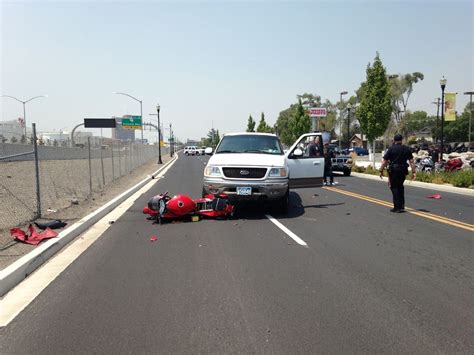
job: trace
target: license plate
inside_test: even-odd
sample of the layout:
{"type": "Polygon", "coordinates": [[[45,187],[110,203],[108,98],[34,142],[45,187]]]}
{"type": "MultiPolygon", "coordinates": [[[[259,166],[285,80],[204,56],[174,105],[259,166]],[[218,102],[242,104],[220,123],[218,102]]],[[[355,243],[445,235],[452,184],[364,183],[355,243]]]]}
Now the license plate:
{"type": "Polygon", "coordinates": [[[237,187],[236,190],[237,195],[251,195],[252,193],[252,188],[250,187],[237,187]]]}

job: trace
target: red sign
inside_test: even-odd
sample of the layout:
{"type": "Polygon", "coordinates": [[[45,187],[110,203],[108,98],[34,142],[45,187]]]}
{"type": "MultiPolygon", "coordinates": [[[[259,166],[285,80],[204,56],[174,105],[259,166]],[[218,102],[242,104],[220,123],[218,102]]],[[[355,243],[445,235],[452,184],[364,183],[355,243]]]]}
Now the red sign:
{"type": "Polygon", "coordinates": [[[310,117],[326,117],[327,115],[327,109],[325,108],[310,108],[308,111],[310,117]]]}

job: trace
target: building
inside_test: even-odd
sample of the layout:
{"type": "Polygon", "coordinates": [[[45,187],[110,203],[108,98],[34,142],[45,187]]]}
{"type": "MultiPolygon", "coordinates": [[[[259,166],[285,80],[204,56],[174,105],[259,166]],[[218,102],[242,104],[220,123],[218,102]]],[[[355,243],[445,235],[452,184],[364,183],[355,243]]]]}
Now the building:
{"type": "MultiPolygon", "coordinates": [[[[20,141],[25,132],[24,122],[22,118],[19,118],[15,120],[5,121],[0,121],[0,133],[9,143],[14,136],[19,142],[20,141]]],[[[27,136],[30,136],[32,133],[31,129],[27,127],[27,136]]]]}
{"type": "MultiPolygon", "coordinates": [[[[112,128],[112,138],[122,140],[135,140],[135,130],[133,129],[123,129],[122,126],[122,117],[117,117],[116,120],[116,128],[112,128]]],[[[124,118],[131,117],[130,115],[125,115],[124,118]]]]}

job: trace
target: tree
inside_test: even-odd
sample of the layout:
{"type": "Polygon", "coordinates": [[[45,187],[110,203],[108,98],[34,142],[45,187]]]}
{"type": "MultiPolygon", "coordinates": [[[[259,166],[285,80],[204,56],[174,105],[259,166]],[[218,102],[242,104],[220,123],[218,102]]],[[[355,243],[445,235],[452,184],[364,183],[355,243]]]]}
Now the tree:
{"type": "Polygon", "coordinates": [[[219,130],[216,130],[215,135],[214,135],[212,144],[214,147],[217,146],[220,141],[220,137],[219,130]]]}
{"type": "Polygon", "coordinates": [[[420,72],[414,72],[410,74],[398,75],[390,75],[388,76],[390,84],[390,90],[392,98],[392,104],[395,120],[398,124],[402,120],[407,109],[409,99],[413,91],[413,85],[419,81],[421,81],[424,79],[424,75],[420,72]]]}
{"type": "Polygon", "coordinates": [[[265,120],[265,116],[263,112],[261,114],[261,118],[259,124],[257,128],[257,132],[268,133],[273,133],[273,129],[267,124],[265,120]]]}
{"type": "Polygon", "coordinates": [[[54,147],[57,147],[58,145],[58,143],[57,139],[54,139],[53,144],[54,147]]]}
{"type": "Polygon", "coordinates": [[[14,144],[18,142],[18,139],[14,136],[12,136],[10,140],[10,142],[14,144]]]}
{"type": "Polygon", "coordinates": [[[23,144],[27,143],[26,142],[26,136],[23,134],[20,139],[20,143],[23,144]]]}
{"type": "Polygon", "coordinates": [[[427,128],[433,129],[436,123],[435,120],[424,111],[416,111],[412,113],[408,111],[405,114],[404,120],[402,122],[401,131],[404,136],[411,135],[422,129],[427,128]]]}
{"type": "Polygon", "coordinates": [[[253,119],[251,115],[249,115],[247,128],[246,131],[247,132],[255,132],[255,127],[256,123],[253,119]]]}
{"type": "Polygon", "coordinates": [[[290,137],[291,135],[291,142],[293,142],[301,135],[310,131],[311,125],[310,119],[305,110],[302,103],[301,98],[299,98],[294,115],[291,119],[288,126],[290,137]]]}
{"type": "Polygon", "coordinates": [[[280,138],[282,142],[287,145],[291,145],[293,143],[292,139],[292,135],[289,128],[289,123],[296,112],[296,108],[297,104],[292,104],[290,107],[280,112],[277,120],[274,127],[276,133],[280,138]]]}
{"type": "Polygon", "coordinates": [[[378,52],[377,53],[373,65],[368,64],[366,71],[366,82],[362,85],[363,89],[359,105],[356,112],[362,130],[367,137],[368,141],[373,144],[376,138],[383,134],[387,128],[390,121],[392,110],[390,87],[386,74],[386,69],[384,68],[378,52]]]}
{"type": "MultiPolygon", "coordinates": [[[[464,111],[461,115],[457,115],[455,121],[445,121],[444,132],[444,138],[445,142],[468,142],[470,111],[470,102],[465,107],[464,111]]],[[[471,131],[471,141],[474,141],[474,135],[471,131]]],[[[474,109],[474,102],[472,107],[474,109]]]]}
{"type": "Polygon", "coordinates": [[[1,134],[0,135],[0,142],[3,143],[7,142],[9,140],[1,134]]]}

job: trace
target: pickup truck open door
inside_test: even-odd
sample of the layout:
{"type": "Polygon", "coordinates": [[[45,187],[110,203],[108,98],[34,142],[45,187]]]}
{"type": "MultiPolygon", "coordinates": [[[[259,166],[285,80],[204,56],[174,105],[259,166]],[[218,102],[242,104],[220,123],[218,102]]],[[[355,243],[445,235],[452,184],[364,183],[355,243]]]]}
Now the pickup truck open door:
{"type": "Polygon", "coordinates": [[[292,189],[298,188],[317,187],[323,186],[324,164],[323,145],[323,141],[321,133],[310,133],[302,135],[285,154],[286,162],[289,169],[289,187],[292,189]]]}

